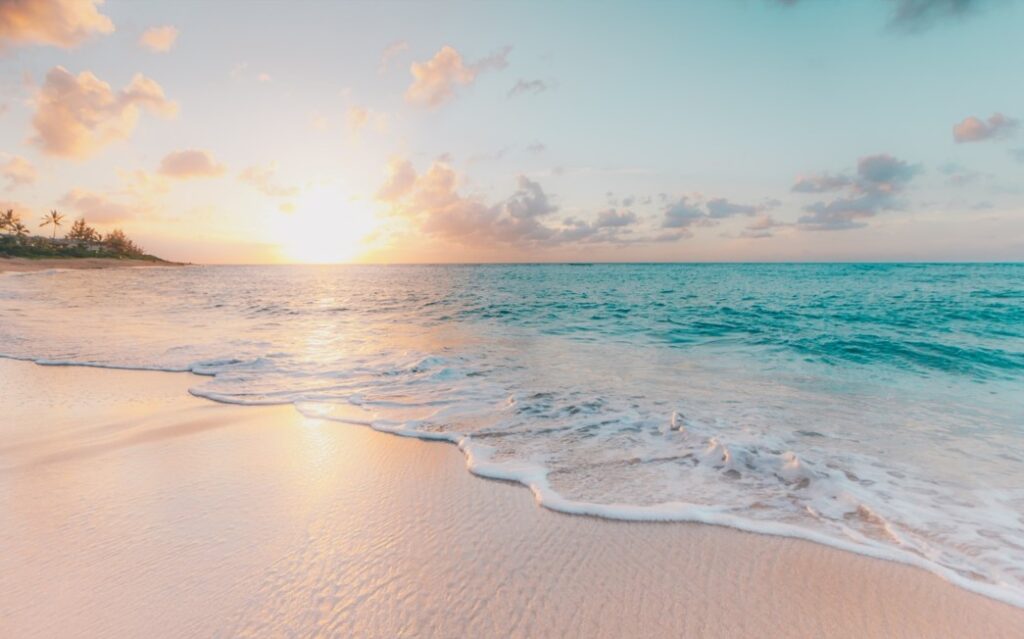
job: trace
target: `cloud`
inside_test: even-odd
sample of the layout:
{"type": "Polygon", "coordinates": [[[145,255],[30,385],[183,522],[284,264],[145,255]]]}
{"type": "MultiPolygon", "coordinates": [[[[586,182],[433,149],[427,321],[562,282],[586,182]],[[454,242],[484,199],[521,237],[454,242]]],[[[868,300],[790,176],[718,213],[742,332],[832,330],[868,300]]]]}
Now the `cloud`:
{"type": "Polygon", "coordinates": [[[806,193],[821,193],[839,190],[850,185],[853,182],[848,177],[840,175],[820,174],[819,175],[799,176],[794,184],[791,188],[792,191],[806,193]]]}
{"type": "Polygon", "coordinates": [[[153,52],[162,53],[169,52],[174,45],[179,34],[178,29],[173,26],[168,25],[166,26],[154,27],[150,28],[143,32],[139,39],[139,44],[153,52]]]}
{"type": "Polygon", "coordinates": [[[471,65],[465,64],[461,54],[450,46],[445,45],[429,61],[412,63],[410,70],[414,80],[405,93],[405,100],[412,104],[434,108],[454,97],[457,87],[471,85],[481,73],[505,68],[507,64],[507,56],[511,49],[507,47],[471,65]]]}
{"type": "Polygon", "coordinates": [[[275,182],[277,167],[276,163],[272,163],[266,166],[253,165],[246,168],[239,173],[239,179],[249,184],[267,196],[284,198],[296,196],[300,189],[295,186],[283,186],[275,182]]]}
{"type": "Polygon", "coordinates": [[[262,72],[257,74],[256,78],[258,82],[263,83],[267,83],[272,81],[272,77],[266,72],[262,72]]]}
{"type": "Polygon", "coordinates": [[[35,168],[30,161],[23,157],[19,156],[9,156],[8,160],[0,165],[0,174],[7,180],[8,184],[7,189],[11,190],[19,186],[34,183],[37,178],[37,173],[35,168]]]}
{"type": "Polygon", "coordinates": [[[920,172],[920,167],[911,165],[888,154],[879,154],[862,158],[858,162],[859,187],[866,192],[882,191],[892,193],[900,188],[920,172]]]}
{"type": "Polygon", "coordinates": [[[1016,149],[1012,149],[1010,152],[1011,155],[1016,161],[1024,163],[1024,148],[1018,148],[1016,149]]]}
{"type": "Polygon", "coordinates": [[[615,209],[610,209],[599,212],[594,226],[598,228],[614,228],[630,226],[638,222],[638,218],[636,214],[628,210],[620,212],[615,209]]]}
{"type": "Polygon", "coordinates": [[[538,94],[544,92],[549,88],[548,84],[543,81],[538,79],[532,80],[519,79],[508,92],[508,97],[513,97],[526,94],[538,94]]]}
{"type": "Polygon", "coordinates": [[[761,211],[763,207],[748,205],[742,205],[733,203],[723,198],[717,198],[708,201],[706,204],[708,215],[712,218],[718,219],[730,217],[737,215],[751,216],[756,214],[761,211]]]}
{"type": "Polygon", "coordinates": [[[392,60],[410,47],[407,41],[397,41],[384,48],[378,67],[378,73],[385,73],[387,70],[392,60]]]}
{"type": "Polygon", "coordinates": [[[371,127],[378,132],[386,132],[388,128],[388,116],[384,113],[375,112],[367,108],[359,106],[351,106],[346,113],[346,127],[350,133],[355,134],[360,132],[367,127],[371,127]]]}
{"type": "Polygon", "coordinates": [[[674,229],[685,228],[706,219],[706,214],[698,205],[692,202],[685,196],[666,208],[662,224],[662,228],[670,228],[674,229]]]}
{"type": "Polygon", "coordinates": [[[751,239],[760,239],[772,237],[775,229],[788,227],[792,225],[776,221],[772,216],[764,214],[758,217],[741,231],[740,237],[751,239]]]}
{"type": "Polygon", "coordinates": [[[955,142],[960,143],[980,142],[984,140],[1006,138],[1013,134],[1018,126],[1018,121],[1007,117],[1000,113],[995,113],[986,120],[982,120],[974,116],[970,116],[953,126],[953,135],[955,142]]]}
{"type": "Polygon", "coordinates": [[[526,146],[526,150],[531,153],[535,154],[539,154],[545,152],[547,148],[545,144],[539,142],[535,142],[526,146]]]}
{"type": "Polygon", "coordinates": [[[222,165],[217,163],[208,151],[196,149],[188,149],[188,150],[173,152],[164,157],[161,162],[158,171],[159,175],[181,179],[217,177],[223,175],[227,169],[222,165]]]}
{"type": "Polygon", "coordinates": [[[888,154],[880,154],[861,158],[858,162],[856,178],[851,180],[845,195],[827,202],[819,201],[803,207],[808,214],[798,218],[798,225],[806,230],[825,231],[847,230],[866,226],[865,219],[873,217],[882,211],[900,209],[902,205],[898,198],[907,185],[920,171],[920,166],[911,165],[888,154]]]}
{"type": "Polygon", "coordinates": [[[160,84],[140,74],[136,74],[128,86],[115,93],[108,84],[87,71],[76,76],[59,66],[50,70],[35,97],[35,112],[32,122],[36,134],[29,140],[47,154],[73,158],[86,158],[110,143],[128,138],[136,126],[140,108],[163,117],[173,117],[177,112],[177,104],[166,99],[160,84]]]}
{"type": "Polygon", "coordinates": [[[108,17],[99,13],[98,7],[103,0],[1,0],[0,5],[0,49],[13,45],[39,44],[70,48],[76,47],[91,36],[108,34],[114,32],[114,25],[108,17]]]}
{"type": "MultiPolygon", "coordinates": [[[[495,204],[489,204],[476,197],[461,195],[458,190],[459,179],[454,170],[444,162],[434,162],[425,173],[419,175],[408,160],[396,158],[389,165],[387,178],[377,193],[377,199],[388,205],[391,214],[412,224],[422,235],[464,245],[502,245],[522,248],[552,246],[573,242],[593,242],[619,243],[639,220],[633,212],[612,210],[600,212],[592,222],[570,217],[559,221],[552,219],[558,208],[539,183],[524,176],[518,176],[514,193],[495,204]]],[[[629,241],[656,241],[649,237],[629,241]]]]}
{"type": "Polygon", "coordinates": [[[917,31],[927,27],[939,20],[952,18],[961,19],[975,13],[984,5],[994,4],[989,0],[890,0],[895,6],[890,21],[891,26],[910,31],[917,31]]]}
{"type": "Polygon", "coordinates": [[[699,196],[683,196],[677,201],[668,205],[665,210],[662,221],[662,228],[680,229],[695,226],[712,226],[718,224],[720,220],[740,215],[745,216],[753,216],[777,205],[778,201],[769,201],[756,205],[746,205],[734,203],[724,198],[713,198],[702,203],[703,198],[699,196]]]}
{"type": "MultiPolygon", "coordinates": [[[[892,7],[889,22],[889,26],[896,29],[909,32],[915,32],[920,31],[943,19],[962,19],[977,12],[985,5],[995,4],[994,0],[886,0],[892,7]]],[[[777,4],[788,6],[794,6],[807,0],[773,0],[777,4]]]]}
{"type": "Polygon", "coordinates": [[[77,217],[83,217],[88,221],[93,223],[106,224],[119,222],[135,217],[135,210],[130,206],[111,200],[104,194],[82,189],[73,189],[64,195],[58,202],[59,206],[73,210],[77,217]]]}
{"type": "Polygon", "coordinates": [[[411,162],[405,159],[393,158],[388,164],[388,176],[385,182],[378,190],[376,194],[376,199],[390,203],[395,203],[407,194],[417,182],[417,174],[411,162]]]}
{"type": "Polygon", "coordinates": [[[982,174],[968,169],[958,164],[951,162],[938,167],[939,172],[945,176],[945,181],[948,185],[958,187],[964,186],[978,181],[982,176],[982,174]]]}

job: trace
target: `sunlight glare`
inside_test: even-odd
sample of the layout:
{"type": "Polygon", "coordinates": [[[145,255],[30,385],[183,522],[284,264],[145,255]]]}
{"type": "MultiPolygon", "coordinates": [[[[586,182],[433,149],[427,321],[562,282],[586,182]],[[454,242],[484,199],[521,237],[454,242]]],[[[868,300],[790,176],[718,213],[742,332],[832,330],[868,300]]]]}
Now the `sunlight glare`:
{"type": "Polygon", "coordinates": [[[293,213],[281,215],[273,239],[279,244],[282,257],[285,261],[303,263],[339,263],[356,261],[363,249],[363,239],[374,230],[375,222],[373,210],[366,202],[355,199],[336,186],[316,186],[307,190],[295,200],[293,213]]]}

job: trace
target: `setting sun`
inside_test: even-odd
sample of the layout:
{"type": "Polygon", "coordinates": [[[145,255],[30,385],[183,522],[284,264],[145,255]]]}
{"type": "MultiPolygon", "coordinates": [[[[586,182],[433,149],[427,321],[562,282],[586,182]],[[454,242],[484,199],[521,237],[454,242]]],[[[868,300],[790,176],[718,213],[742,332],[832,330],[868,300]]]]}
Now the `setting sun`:
{"type": "Polygon", "coordinates": [[[283,261],[305,263],[338,263],[356,261],[365,249],[364,238],[374,230],[376,222],[373,210],[366,201],[355,199],[338,187],[321,185],[312,187],[299,196],[274,223],[270,240],[278,244],[283,261]]]}

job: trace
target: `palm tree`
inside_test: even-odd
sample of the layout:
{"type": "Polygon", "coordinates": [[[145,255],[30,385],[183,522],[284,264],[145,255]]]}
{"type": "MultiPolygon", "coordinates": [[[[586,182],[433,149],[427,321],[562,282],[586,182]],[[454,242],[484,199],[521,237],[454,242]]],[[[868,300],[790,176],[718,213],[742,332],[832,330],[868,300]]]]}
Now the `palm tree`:
{"type": "Polygon", "coordinates": [[[40,227],[49,225],[53,225],[53,230],[52,239],[55,239],[56,230],[62,223],[64,216],[54,209],[49,214],[44,217],[44,221],[40,225],[40,227]]]}
{"type": "Polygon", "coordinates": [[[0,213],[0,230],[9,229],[13,232],[14,225],[20,222],[19,216],[15,215],[12,209],[8,209],[5,213],[0,213]]]}
{"type": "Polygon", "coordinates": [[[24,224],[19,221],[15,221],[10,227],[11,230],[14,236],[17,238],[28,236],[30,230],[24,224]]]}

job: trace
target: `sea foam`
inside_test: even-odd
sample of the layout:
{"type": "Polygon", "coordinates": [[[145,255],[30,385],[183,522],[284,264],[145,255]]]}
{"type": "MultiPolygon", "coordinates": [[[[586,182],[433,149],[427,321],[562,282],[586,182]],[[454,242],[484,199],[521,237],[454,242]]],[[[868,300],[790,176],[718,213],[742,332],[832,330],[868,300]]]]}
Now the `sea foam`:
{"type": "Polygon", "coordinates": [[[702,522],[807,540],[927,569],[962,587],[1024,607],[1024,461],[1018,453],[1024,434],[1024,308],[1019,284],[1024,268],[1004,265],[766,266],[617,265],[580,269],[565,267],[348,267],[333,269],[223,267],[63,273],[0,279],[0,354],[50,365],[82,365],[192,372],[205,376],[191,391],[210,400],[242,404],[293,404],[306,415],[459,445],[473,474],[527,485],[541,506],[568,513],[631,520],[702,522]]]}

